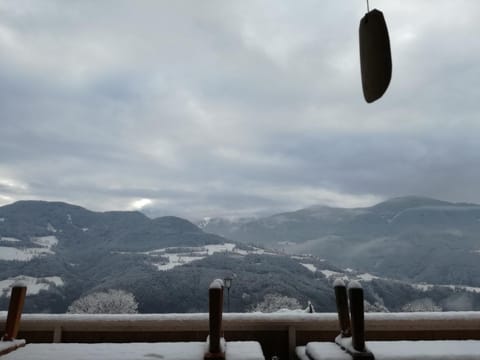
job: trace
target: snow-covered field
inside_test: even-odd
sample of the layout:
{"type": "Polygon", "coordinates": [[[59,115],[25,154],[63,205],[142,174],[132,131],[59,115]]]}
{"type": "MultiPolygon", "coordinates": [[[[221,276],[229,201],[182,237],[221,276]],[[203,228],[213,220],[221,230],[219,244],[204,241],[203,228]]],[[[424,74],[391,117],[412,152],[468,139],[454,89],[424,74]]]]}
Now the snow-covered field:
{"type": "Polygon", "coordinates": [[[353,280],[367,282],[371,281],[375,279],[379,279],[381,278],[372,274],[368,273],[355,274],[354,270],[349,268],[345,270],[348,274],[333,271],[329,270],[320,270],[320,271],[325,277],[329,279],[331,278],[335,279],[339,278],[345,280],[353,280]]]}
{"type": "Polygon", "coordinates": [[[36,257],[49,254],[54,254],[51,250],[44,248],[27,248],[19,249],[11,247],[6,247],[0,246],[0,260],[15,261],[13,260],[20,261],[29,261],[36,257]]]}
{"type": "MultiPolygon", "coordinates": [[[[37,245],[41,247],[23,248],[17,248],[4,246],[0,246],[0,260],[13,261],[29,261],[36,257],[47,255],[51,255],[55,254],[52,248],[58,244],[58,239],[54,236],[44,236],[42,237],[35,237],[31,239],[32,243],[37,245]]],[[[6,237],[2,237],[1,240],[3,242],[9,242],[11,243],[20,242],[20,240],[13,238],[6,237]]]]}
{"type": "MultiPolygon", "coordinates": [[[[148,255],[151,259],[151,264],[156,267],[160,271],[165,271],[170,270],[178,266],[184,265],[191,262],[203,259],[216,253],[228,253],[241,256],[256,254],[279,255],[276,253],[267,251],[263,249],[253,248],[246,250],[238,248],[236,244],[228,243],[222,244],[214,244],[195,247],[172,247],[157,249],[139,253],[140,254],[148,255]]],[[[123,254],[132,254],[128,252],[120,252],[123,254]]]]}
{"type": "Polygon", "coordinates": [[[50,249],[58,244],[58,239],[54,236],[44,236],[42,237],[35,237],[31,239],[31,243],[32,242],[36,244],[45,248],[50,249]]]}
{"type": "Polygon", "coordinates": [[[430,290],[434,287],[444,288],[448,288],[452,290],[463,290],[469,292],[476,293],[480,293],[480,289],[479,287],[475,287],[459,285],[444,285],[424,284],[410,284],[415,288],[423,291],[427,291],[430,290]]]}
{"type": "Polygon", "coordinates": [[[229,243],[222,244],[215,244],[198,247],[180,248],[178,252],[172,252],[176,248],[167,248],[150,251],[144,254],[151,255],[160,256],[169,260],[166,262],[164,261],[159,263],[151,262],[160,271],[165,271],[194,261],[203,259],[216,253],[229,253],[244,256],[250,254],[266,254],[265,250],[256,248],[251,250],[245,250],[237,248],[235,244],[229,243]]]}
{"type": "Polygon", "coordinates": [[[317,267],[315,265],[311,264],[303,263],[299,263],[302,265],[306,268],[314,273],[317,271],[317,267]]]}
{"type": "Polygon", "coordinates": [[[2,242],[20,242],[21,240],[11,237],[1,237],[0,240],[2,242]]]}
{"type": "Polygon", "coordinates": [[[348,276],[342,273],[334,271],[328,270],[320,270],[320,271],[327,279],[331,278],[338,279],[336,278],[341,278],[344,280],[348,280],[349,278],[348,276]]]}
{"type": "Polygon", "coordinates": [[[27,286],[27,295],[34,295],[38,293],[43,290],[49,290],[53,286],[59,287],[64,285],[63,280],[57,276],[37,278],[28,276],[19,275],[13,278],[2,280],[0,282],[0,297],[6,297],[10,296],[10,290],[13,285],[20,284],[27,286]]]}
{"type": "MultiPolygon", "coordinates": [[[[321,270],[315,269],[320,272],[328,279],[341,279],[346,281],[350,281],[354,280],[364,282],[368,282],[372,281],[376,279],[381,279],[399,283],[403,283],[408,285],[418,290],[425,291],[425,292],[433,289],[434,287],[439,288],[447,288],[453,290],[461,290],[473,293],[477,293],[480,294],[480,287],[475,287],[460,285],[438,284],[414,283],[410,283],[404,282],[397,280],[392,279],[384,278],[368,273],[362,273],[358,274],[352,269],[348,268],[345,269],[345,273],[328,270],[321,270]]],[[[307,264],[301,264],[313,272],[313,265],[307,264]]]]}

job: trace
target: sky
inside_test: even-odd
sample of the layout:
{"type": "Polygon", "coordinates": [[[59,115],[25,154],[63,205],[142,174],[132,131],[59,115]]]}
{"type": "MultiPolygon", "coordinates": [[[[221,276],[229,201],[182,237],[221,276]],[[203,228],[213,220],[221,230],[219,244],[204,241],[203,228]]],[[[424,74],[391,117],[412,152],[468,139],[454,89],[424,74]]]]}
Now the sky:
{"type": "Polygon", "coordinates": [[[451,201],[480,202],[480,40],[480,1],[411,0],[370,0],[370,7],[383,11],[390,34],[393,68],[392,83],[384,96],[372,105],[364,102],[361,87],[358,42],[358,25],[366,10],[366,1],[308,0],[280,0],[130,1],[114,0],[58,1],[0,0],[0,205],[28,199],[64,201],[98,211],[115,210],[141,210],[153,216],[175,215],[187,218],[257,216],[318,205],[362,208],[395,196],[420,195],[451,201]]]}

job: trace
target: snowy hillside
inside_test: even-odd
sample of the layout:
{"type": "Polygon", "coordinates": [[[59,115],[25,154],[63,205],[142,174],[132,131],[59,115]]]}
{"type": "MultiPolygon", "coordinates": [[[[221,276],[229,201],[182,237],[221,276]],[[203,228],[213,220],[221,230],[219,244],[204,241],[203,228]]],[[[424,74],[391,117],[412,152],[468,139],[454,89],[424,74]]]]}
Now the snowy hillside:
{"type": "Polygon", "coordinates": [[[480,287],[480,276],[478,235],[480,231],[480,206],[475,204],[453,203],[423,197],[408,196],[388,200],[371,207],[350,209],[321,206],[315,206],[292,212],[283,213],[239,223],[217,219],[204,224],[204,230],[224,236],[235,241],[239,241],[281,250],[292,254],[305,253],[317,255],[343,268],[355,268],[392,278],[435,284],[451,284],[474,287],[480,287]]]}
{"type": "MultiPolygon", "coordinates": [[[[363,282],[369,311],[399,311],[412,309],[447,310],[465,310],[480,309],[480,293],[476,284],[439,283],[407,279],[360,266],[346,266],[330,261],[325,254],[320,256],[284,253],[290,248],[299,244],[291,241],[278,241],[281,247],[276,250],[244,244],[204,232],[189,221],[171,216],[151,219],[138,212],[113,212],[97,213],[70,204],[33,201],[17,203],[0,208],[0,311],[7,308],[9,288],[18,281],[28,284],[25,312],[64,312],[77,299],[93,293],[113,289],[123,290],[133,294],[138,302],[139,312],[204,312],[208,307],[205,291],[213,278],[232,277],[231,306],[236,311],[251,311],[270,298],[282,298],[305,309],[310,300],[316,311],[334,311],[335,307],[332,288],[333,281],[339,277],[363,282]]],[[[339,213],[323,207],[308,210],[316,221],[328,219],[340,221],[339,213]]],[[[277,217],[272,224],[288,224],[293,229],[288,213],[277,217]]],[[[377,210],[387,217],[399,209],[388,207],[377,210]]],[[[350,218],[360,216],[365,210],[349,212],[350,218]]],[[[478,260],[478,243],[470,254],[478,260]]],[[[341,254],[345,254],[348,249],[340,240],[341,254]]],[[[305,214],[300,212],[294,221],[300,221],[305,214]]],[[[423,244],[417,242],[417,253],[423,244]]],[[[404,259],[400,251],[398,257],[404,259]]]]}

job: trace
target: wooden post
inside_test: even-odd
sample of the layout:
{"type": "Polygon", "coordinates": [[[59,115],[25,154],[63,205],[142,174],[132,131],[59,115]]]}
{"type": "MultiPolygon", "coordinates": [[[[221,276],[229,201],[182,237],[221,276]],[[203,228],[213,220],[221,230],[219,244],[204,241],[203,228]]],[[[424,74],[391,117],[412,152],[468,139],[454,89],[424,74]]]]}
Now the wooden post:
{"type": "Polygon", "coordinates": [[[348,304],[347,292],[345,284],[343,280],[337,279],[334,283],[334,287],[338,317],[340,327],[341,331],[340,335],[343,337],[350,337],[351,335],[350,320],[348,304]]]}
{"type": "Polygon", "coordinates": [[[58,325],[54,327],[53,339],[53,343],[61,343],[62,341],[62,329],[61,325],[58,325]]]}
{"type": "Polygon", "coordinates": [[[365,352],[365,336],[364,315],[363,290],[360,284],[356,282],[351,282],[349,286],[348,292],[350,303],[351,320],[352,338],[352,345],[355,350],[361,352],[365,352]]]}
{"type": "Polygon", "coordinates": [[[219,279],[215,279],[211,284],[209,288],[209,338],[208,351],[203,358],[208,359],[218,359],[222,360],[226,358],[221,345],[222,331],[223,296],[223,281],[219,279]]]}
{"type": "Polygon", "coordinates": [[[295,360],[296,358],[295,354],[296,346],[296,328],[293,326],[289,326],[288,329],[288,340],[289,356],[289,360],[295,360]]]}
{"type": "Polygon", "coordinates": [[[4,337],[3,336],[3,340],[8,341],[14,340],[17,337],[20,325],[20,321],[24,303],[27,289],[26,286],[14,286],[12,289],[7,318],[4,337]]]}

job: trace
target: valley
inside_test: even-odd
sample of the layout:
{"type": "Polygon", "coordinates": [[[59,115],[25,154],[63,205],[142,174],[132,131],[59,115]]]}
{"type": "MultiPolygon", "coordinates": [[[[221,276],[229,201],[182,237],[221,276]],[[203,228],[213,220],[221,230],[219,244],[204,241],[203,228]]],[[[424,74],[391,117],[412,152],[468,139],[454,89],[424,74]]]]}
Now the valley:
{"type": "MultiPolygon", "coordinates": [[[[311,209],[254,221],[257,229],[263,222],[263,234],[267,234],[267,222],[270,233],[264,242],[258,233],[249,241],[236,237],[243,225],[250,230],[255,227],[248,221],[230,228],[229,233],[209,233],[217,220],[202,223],[203,230],[187,220],[170,216],[152,219],[138,212],[115,212],[97,213],[69,204],[38,201],[26,201],[0,207],[0,272],[0,307],[6,308],[9,289],[16,282],[27,283],[28,289],[25,312],[65,313],[72,302],[91,293],[113,289],[126,291],[134,295],[141,313],[206,312],[208,307],[205,290],[212,278],[232,277],[231,310],[238,312],[252,311],[269,295],[293,299],[304,308],[310,300],[318,312],[335,311],[332,284],[336,278],[361,281],[365,290],[366,307],[368,311],[421,311],[480,310],[480,285],[476,277],[478,265],[465,263],[469,258],[446,257],[445,252],[463,251],[478,260],[478,247],[473,238],[475,226],[471,224],[472,212],[476,215],[477,207],[469,204],[470,210],[463,210],[463,227],[448,225],[428,225],[423,215],[420,226],[409,214],[411,224],[404,227],[405,233],[385,231],[387,225],[377,222],[369,209],[339,210],[311,209]],[[293,230],[306,229],[321,240],[316,241],[303,233],[288,238],[278,237],[275,243],[273,234],[278,233],[289,224],[288,234],[294,234],[293,230]],[[354,232],[344,224],[366,224],[365,215],[371,219],[369,228],[354,237],[346,236],[354,232]],[[424,251],[430,255],[419,273],[411,275],[415,269],[408,269],[424,251]],[[395,239],[406,239],[403,248],[391,243],[395,239]],[[426,236],[427,224],[435,236],[433,241],[426,236]],[[390,268],[386,271],[379,259],[389,263],[390,268]],[[448,248],[432,250],[432,244],[448,248]],[[324,226],[313,227],[318,218],[324,226]],[[429,268],[433,270],[429,277],[424,271],[429,268]],[[443,256],[450,261],[437,263],[443,256]],[[376,235],[370,241],[365,233],[376,235]],[[453,274],[443,271],[454,267],[453,274]],[[461,239],[452,244],[451,238],[461,239]],[[349,213],[339,218],[338,213],[349,213]],[[416,251],[408,252],[415,245],[416,251]]],[[[383,205],[383,217],[388,225],[401,221],[411,210],[403,209],[403,215],[388,213],[383,205]]],[[[428,214],[438,211],[429,205],[421,210],[428,214]]],[[[447,214],[455,211],[442,204],[447,214]]]]}

